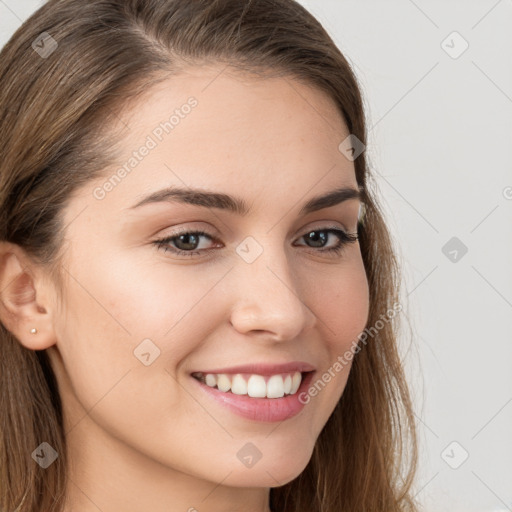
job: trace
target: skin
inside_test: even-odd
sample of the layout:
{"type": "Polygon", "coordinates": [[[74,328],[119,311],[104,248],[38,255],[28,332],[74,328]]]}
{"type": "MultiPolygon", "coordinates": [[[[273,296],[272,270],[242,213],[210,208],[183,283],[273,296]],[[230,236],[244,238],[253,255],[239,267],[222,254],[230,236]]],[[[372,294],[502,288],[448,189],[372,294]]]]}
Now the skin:
{"type": "MultiPolygon", "coordinates": [[[[183,512],[268,511],[269,488],[286,484],[301,473],[309,461],[316,441],[344,390],[351,365],[345,366],[295,417],[279,423],[257,422],[242,418],[210,399],[191,379],[191,371],[256,362],[308,361],[320,376],[346,351],[367,323],[369,303],[368,285],[358,242],[347,244],[340,255],[323,253],[303,237],[309,232],[334,226],[355,234],[360,203],[356,198],[302,217],[298,212],[308,199],[342,186],[357,187],[353,163],[343,156],[337,146],[350,134],[333,102],[322,92],[289,78],[257,79],[214,66],[191,69],[161,83],[119,117],[126,126],[121,142],[122,156],[104,175],[109,178],[171,113],[194,95],[199,104],[101,201],[92,194],[105,178],[87,184],[75,194],[64,212],[67,242],[64,263],[64,296],[60,296],[44,270],[33,264],[19,247],[2,244],[2,320],[24,346],[34,350],[48,349],[63,401],[70,462],[67,511],[183,512]],[[152,204],[128,211],[141,197],[170,185],[190,186],[242,197],[252,209],[248,216],[175,202],[152,204]],[[151,242],[174,234],[177,228],[206,230],[214,239],[200,237],[200,249],[214,248],[210,254],[188,258],[160,250],[151,242]],[[160,349],[160,355],[147,367],[132,352],[147,337],[160,349]],[[264,249],[250,265],[234,250],[249,235],[264,249]],[[254,467],[246,468],[236,454],[249,441],[263,454],[254,467]]],[[[333,247],[339,239],[332,233],[324,245],[333,247]]]]}

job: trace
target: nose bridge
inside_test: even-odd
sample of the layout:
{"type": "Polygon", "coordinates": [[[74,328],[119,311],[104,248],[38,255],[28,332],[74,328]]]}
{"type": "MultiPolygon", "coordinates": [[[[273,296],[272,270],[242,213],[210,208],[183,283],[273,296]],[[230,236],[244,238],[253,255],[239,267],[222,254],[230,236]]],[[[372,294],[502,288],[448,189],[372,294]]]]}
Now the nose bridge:
{"type": "Polygon", "coordinates": [[[250,236],[243,240],[236,249],[238,255],[234,271],[236,282],[234,286],[236,302],[233,306],[232,322],[234,327],[242,331],[254,330],[271,332],[274,337],[284,340],[296,337],[304,329],[311,326],[314,320],[314,315],[304,302],[303,291],[299,285],[298,278],[290,268],[284,245],[275,242],[275,236],[268,235],[255,238],[250,236]]]}

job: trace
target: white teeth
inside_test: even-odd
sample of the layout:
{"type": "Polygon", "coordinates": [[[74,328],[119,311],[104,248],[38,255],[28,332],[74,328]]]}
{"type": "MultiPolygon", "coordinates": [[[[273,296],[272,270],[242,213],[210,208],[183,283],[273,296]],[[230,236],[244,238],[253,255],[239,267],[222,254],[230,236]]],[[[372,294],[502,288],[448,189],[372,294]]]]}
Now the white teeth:
{"type": "Polygon", "coordinates": [[[271,376],[267,383],[267,398],[279,398],[284,396],[284,385],[283,378],[279,375],[271,376]]]}
{"type": "Polygon", "coordinates": [[[231,392],[238,395],[246,395],[256,398],[280,398],[287,395],[296,393],[302,381],[302,375],[299,371],[292,374],[278,374],[267,377],[255,374],[250,375],[234,374],[236,375],[222,374],[205,374],[200,373],[194,374],[198,379],[210,387],[216,387],[223,392],[231,392]]]}
{"type": "Polygon", "coordinates": [[[231,386],[231,382],[228,376],[224,374],[219,374],[217,377],[217,386],[219,390],[226,392],[230,390],[231,386]]]}
{"type": "Polygon", "coordinates": [[[215,375],[211,374],[207,374],[205,380],[207,385],[211,387],[215,387],[217,384],[217,379],[215,375]]]}
{"type": "Polygon", "coordinates": [[[266,385],[264,377],[259,375],[251,375],[248,381],[247,386],[247,394],[251,397],[255,397],[264,398],[266,395],[266,385]]]}
{"type": "Polygon", "coordinates": [[[231,392],[235,394],[242,395],[246,395],[248,392],[248,387],[247,383],[241,374],[236,374],[233,378],[231,386],[231,392]]]}
{"type": "Polygon", "coordinates": [[[284,392],[285,394],[289,394],[291,393],[291,389],[292,379],[290,375],[287,375],[284,381],[284,392]]]}
{"type": "Polygon", "coordinates": [[[301,374],[297,372],[293,375],[290,393],[294,395],[297,391],[300,385],[301,381],[301,374]]]}

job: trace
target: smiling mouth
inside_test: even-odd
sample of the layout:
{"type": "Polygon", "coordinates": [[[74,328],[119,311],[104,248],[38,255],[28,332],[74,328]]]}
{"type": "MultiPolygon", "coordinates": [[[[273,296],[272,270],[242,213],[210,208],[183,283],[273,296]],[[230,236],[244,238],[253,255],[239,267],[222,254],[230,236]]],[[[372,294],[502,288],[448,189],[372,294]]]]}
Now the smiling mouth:
{"type": "Polygon", "coordinates": [[[229,374],[223,373],[219,374],[195,372],[192,375],[195,379],[212,388],[218,389],[221,392],[239,395],[245,395],[255,398],[281,398],[285,396],[296,394],[305,375],[312,372],[295,372],[287,372],[270,375],[265,375],[243,373],[229,374]]]}

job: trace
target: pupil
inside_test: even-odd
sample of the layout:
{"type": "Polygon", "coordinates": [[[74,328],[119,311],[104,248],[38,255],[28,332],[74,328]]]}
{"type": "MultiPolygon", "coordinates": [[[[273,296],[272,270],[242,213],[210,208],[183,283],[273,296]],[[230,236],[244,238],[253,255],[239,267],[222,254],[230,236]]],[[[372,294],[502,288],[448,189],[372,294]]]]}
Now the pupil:
{"type": "MultiPolygon", "coordinates": [[[[318,237],[320,237],[320,242],[325,242],[326,235],[324,232],[314,231],[310,233],[308,237],[311,242],[312,240],[315,244],[318,240],[318,237]]],[[[315,247],[320,247],[324,244],[320,243],[319,245],[315,245],[315,247]]]]}
{"type": "MultiPolygon", "coordinates": [[[[179,236],[178,241],[182,242],[184,238],[185,240],[191,238],[197,238],[197,236],[193,234],[185,234],[179,236]]],[[[189,246],[187,247],[180,247],[183,249],[195,249],[197,244],[197,240],[194,241],[196,242],[185,242],[185,246],[189,246]]]]}

